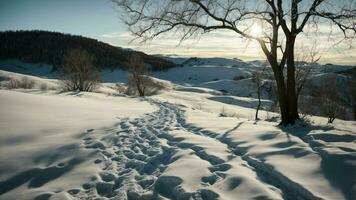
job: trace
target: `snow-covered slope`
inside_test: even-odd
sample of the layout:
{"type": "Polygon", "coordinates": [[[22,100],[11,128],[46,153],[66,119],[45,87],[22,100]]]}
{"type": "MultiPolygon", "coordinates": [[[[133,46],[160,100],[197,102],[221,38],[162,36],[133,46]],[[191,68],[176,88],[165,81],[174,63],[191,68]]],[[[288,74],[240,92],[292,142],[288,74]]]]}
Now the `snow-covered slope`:
{"type": "MultiPolygon", "coordinates": [[[[0,199],[33,199],[45,191],[60,191],[78,187],[95,174],[99,172],[101,168],[93,162],[100,156],[90,148],[83,148],[83,137],[89,133],[104,132],[111,128],[122,119],[129,117],[137,117],[145,113],[151,112],[156,109],[147,103],[134,99],[122,97],[110,97],[102,94],[83,93],[79,94],[63,93],[65,94],[36,92],[27,92],[0,90],[0,125],[1,129],[0,140],[0,199]]],[[[100,147],[100,143],[92,144],[93,148],[100,147]]]]}
{"type": "MultiPolygon", "coordinates": [[[[154,96],[143,98],[134,98],[115,93],[108,83],[99,88],[100,93],[62,93],[55,90],[27,89],[0,89],[0,200],[17,199],[33,200],[46,199],[121,199],[125,200],[140,199],[219,199],[223,200],[250,199],[302,199],[353,200],[356,194],[355,172],[356,168],[356,123],[336,119],[332,125],[326,125],[327,119],[320,117],[310,117],[311,124],[304,124],[283,128],[277,126],[277,122],[272,122],[279,114],[260,110],[259,121],[255,122],[254,117],[257,100],[253,98],[224,95],[219,90],[218,86],[248,94],[252,88],[250,78],[240,79],[237,83],[228,80],[232,73],[240,73],[251,72],[237,67],[222,67],[200,66],[203,73],[201,78],[194,67],[185,66],[165,72],[165,76],[173,79],[177,77],[175,84],[164,81],[170,88],[154,96]],[[198,80],[193,82],[183,73],[192,74],[197,73],[198,80]],[[222,80],[209,80],[214,74],[222,80]]],[[[57,80],[0,71],[1,87],[10,78],[18,79],[26,77],[40,84],[59,85],[57,80]]],[[[114,82],[121,72],[102,72],[109,82],[114,82]]],[[[269,107],[271,102],[263,99],[262,107],[269,107]]],[[[163,72],[155,77],[164,76],[163,72]]]]}
{"type": "MultiPolygon", "coordinates": [[[[344,145],[340,141],[347,142],[343,139],[338,140],[338,135],[333,138],[330,134],[329,142],[334,143],[333,150],[327,154],[321,153],[330,148],[323,140],[322,137],[312,139],[312,142],[318,142],[319,145],[311,146],[293,133],[298,133],[302,130],[281,130],[271,123],[262,122],[255,124],[254,122],[241,120],[224,120],[213,115],[205,115],[196,111],[188,113],[187,121],[191,122],[190,128],[199,127],[204,127],[196,134],[201,134],[211,138],[214,138],[227,145],[243,159],[257,170],[261,172],[261,179],[265,176],[272,180],[271,184],[279,187],[283,192],[285,198],[294,199],[293,195],[299,196],[305,199],[352,199],[354,196],[355,185],[354,172],[356,165],[354,164],[355,158],[354,154],[356,146],[354,143],[348,143],[349,149],[343,150],[344,145]]],[[[355,133],[345,133],[345,138],[349,137],[349,141],[355,141],[355,133]]],[[[314,131],[319,132],[325,131],[315,128],[314,131]]],[[[355,125],[349,122],[348,127],[352,127],[355,125]]],[[[314,137],[314,134],[310,134],[309,137],[314,137]]]]}
{"type": "Polygon", "coordinates": [[[236,76],[245,76],[247,77],[251,75],[250,71],[253,70],[248,68],[244,69],[228,66],[221,66],[205,65],[201,66],[189,66],[177,67],[166,71],[156,72],[151,74],[161,79],[169,80],[176,83],[195,84],[200,84],[211,81],[224,80],[232,80],[236,76]]]}
{"type": "Polygon", "coordinates": [[[0,60],[0,70],[17,73],[35,76],[46,78],[51,78],[55,77],[56,74],[51,72],[53,72],[53,68],[51,65],[45,64],[36,64],[26,63],[16,60],[0,60]]]}

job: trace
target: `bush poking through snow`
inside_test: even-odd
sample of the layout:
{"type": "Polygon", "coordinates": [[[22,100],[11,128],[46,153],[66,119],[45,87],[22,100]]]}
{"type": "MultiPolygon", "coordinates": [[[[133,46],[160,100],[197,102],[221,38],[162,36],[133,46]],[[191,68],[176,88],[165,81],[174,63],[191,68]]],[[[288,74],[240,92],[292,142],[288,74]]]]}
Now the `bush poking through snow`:
{"type": "Polygon", "coordinates": [[[26,89],[31,89],[33,88],[35,84],[34,80],[32,80],[27,77],[23,77],[20,82],[20,87],[26,89]]]}
{"type": "Polygon", "coordinates": [[[44,83],[43,82],[40,86],[40,90],[43,91],[44,91],[48,90],[48,85],[44,83]]]}
{"type": "Polygon", "coordinates": [[[129,57],[128,61],[128,65],[131,67],[127,70],[131,73],[128,76],[128,80],[126,94],[131,95],[146,96],[153,95],[157,94],[160,90],[166,89],[167,85],[163,82],[157,81],[157,80],[146,75],[149,70],[148,66],[143,62],[142,58],[139,54],[133,53],[129,57]]]}
{"type": "Polygon", "coordinates": [[[10,79],[7,84],[7,88],[10,89],[12,89],[19,88],[20,82],[19,80],[15,79],[10,79]]]}
{"type": "Polygon", "coordinates": [[[140,80],[140,86],[138,87],[137,85],[137,76],[136,78],[130,75],[128,79],[127,87],[126,92],[127,95],[137,96],[137,95],[141,96],[145,96],[155,95],[159,93],[159,91],[166,89],[166,87],[164,83],[157,81],[154,79],[148,76],[141,75],[139,78],[140,80]],[[140,90],[141,90],[141,93],[143,90],[143,95],[142,95],[141,95],[140,90]]]}
{"type": "Polygon", "coordinates": [[[35,83],[35,82],[27,77],[23,77],[21,80],[15,79],[10,79],[7,85],[7,88],[10,89],[22,88],[25,89],[32,89],[34,87],[35,83]]]}
{"type": "Polygon", "coordinates": [[[93,55],[89,53],[86,50],[79,48],[75,49],[70,49],[64,58],[62,69],[62,78],[61,83],[63,91],[93,91],[97,86],[100,78],[97,70],[93,64],[94,60],[95,59],[93,55]]]}
{"type": "Polygon", "coordinates": [[[128,61],[128,66],[130,66],[128,70],[130,73],[128,77],[128,94],[131,95],[136,95],[134,91],[136,90],[137,91],[139,96],[145,96],[146,94],[146,81],[145,74],[147,74],[148,70],[148,68],[143,61],[141,56],[135,53],[132,53],[129,58],[128,61]],[[133,88],[135,87],[136,89],[133,88]]]}

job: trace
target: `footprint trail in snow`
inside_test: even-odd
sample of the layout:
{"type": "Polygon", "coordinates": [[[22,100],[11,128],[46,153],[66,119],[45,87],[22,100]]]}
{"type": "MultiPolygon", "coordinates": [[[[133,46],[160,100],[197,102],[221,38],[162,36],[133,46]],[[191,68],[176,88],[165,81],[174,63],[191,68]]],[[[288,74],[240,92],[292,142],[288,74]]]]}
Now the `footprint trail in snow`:
{"type": "Polygon", "coordinates": [[[74,199],[94,199],[98,198],[135,200],[140,199],[235,199],[237,194],[241,194],[241,199],[290,199],[288,188],[280,187],[273,174],[269,174],[243,155],[239,150],[231,147],[220,138],[216,134],[188,124],[184,117],[184,111],[177,106],[172,104],[149,100],[153,104],[159,107],[157,111],[132,120],[125,119],[120,122],[117,128],[102,134],[100,139],[94,139],[89,132],[83,139],[85,148],[96,149],[102,157],[94,161],[103,168],[98,177],[93,177],[91,181],[82,185],[82,189],[73,189],[68,192],[74,199]]]}

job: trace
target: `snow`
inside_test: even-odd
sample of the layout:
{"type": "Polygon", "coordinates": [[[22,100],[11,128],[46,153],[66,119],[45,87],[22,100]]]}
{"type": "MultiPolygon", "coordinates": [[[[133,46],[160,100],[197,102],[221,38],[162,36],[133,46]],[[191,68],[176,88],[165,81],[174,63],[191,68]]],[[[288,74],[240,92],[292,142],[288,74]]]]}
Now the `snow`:
{"type": "Polygon", "coordinates": [[[38,76],[44,78],[53,78],[55,74],[51,73],[53,71],[53,67],[51,65],[45,64],[35,64],[27,63],[17,60],[0,60],[0,69],[5,71],[10,72],[18,73],[27,75],[38,76]]]}
{"type": "Polygon", "coordinates": [[[157,54],[153,56],[159,57],[163,59],[165,59],[174,63],[178,65],[183,64],[186,60],[190,59],[185,57],[180,57],[176,55],[173,54],[169,55],[163,55],[157,54]]]}
{"type": "Polygon", "coordinates": [[[220,66],[248,66],[248,63],[242,61],[236,58],[234,59],[223,58],[219,57],[203,58],[198,58],[194,57],[185,61],[184,64],[187,65],[192,66],[197,65],[201,65],[220,66]]]}
{"type": "MultiPolygon", "coordinates": [[[[329,152],[330,155],[323,157],[306,143],[299,138],[287,131],[280,130],[273,123],[265,122],[259,122],[257,126],[254,122],[242,120],[238,121],[238,128],[236,128],[236,120],[224,120],[213,115],[202,115],[195,112],[188,112],[187,121],[198,127],[204,127],[204,130],[213,132],[210,134],[239,151],[248,159],[252,159],[256,165],[262,164],[274,173],[277,179],[285,184],[291,184],[294,189],[307,199],[314,199],[318,198],[325,199],[345,199],[344,194],[351,200],[355,186],[353,170],[355,168],[354,157],[348,153],[344,152],[343,156],[338,157],[334,152],[329,152]],[[337,157],[339,162],[345,163],[330,163],[328,159],[333,156],[337,157]],[[332,174],[339,174],[339,177],[332,174]],[[328,162],[326,167],[324,162],[328,162]],[[346,164],[348,161],[353,163],[346,164]],[[345,153],[349,155],[346,158],[345,153]],[[328,168],[332,168],[331,172],[328,168]],[[339,183],[335,183],[336,179],[339,183]],[[343,182],[351,184],[343,184],[343,182]],[[349,170],[346,172],[342,170],[349,170]]],[[[349,134],[349,141],[354,143],[348,143],[351,152],[355,152],[356,147],[355,142],[355,133],[351,131],[349,134]]],[[[329,149],[328,145],[322,145],[319,149],[329,149]]],[[[312,131],[318,132],[323,130],[316,129],[312,131]]],[[[313,138],[317,134],[311,134],[313,138]]],[[[335,139],[330,140],[335,141],[335,139]]]]}
{"type": "Polygon", "coordinates": [[[135,99],[120,97],[109,97],[102,94],[84,93],[73,95],[68,93],[60,94],[42,94],[38,92],[27,92],[0,90],[0,122],[1,132],[0,139],[1,143],[0,148],[0,180],[5,182],[1,182],[1,194],[5,193],[0,199],[31,199],[40,192],[61,190],[72,187],[78,187],[99,170],[93,163],[96,156],[94,151],[81,148],[82,142],[79,138],[89,133],[105,131],[105,127],[113,127],[121,118],[136,117],[155,110],[152,106],[145,102],[135,99]],[[29,184],[24,184],[29,180],[29,184]]]}
{"type": "Polygon", "coordinates": [[[198,84],[211,81],[222,80],[232,80],[234,76],[246,76],[250,75],[249,71],[248,69],[244,70],[237,67],[225,66],[202,65],[196,66],[189,66],[185,65],[181,67],[176,67],[165,71],[155,72],[151,74],[158,78],[171,81],[175,83],[198,84]]]}
{"type": "MultiPolygon", "coordinates": [[[[331,125],[326,125],[327,118],[319,117],[310,117],[311,124],[280,128],[276,122],[268,122],[278,114],[261,110],[259,116],[262,120],[254,121],[255,108],[258,102],[253,96],[254,90],[250,78],[234,81],[230,80],[237,75],[249,76],[259,62],[247,63],[237,60],[208,58],[188,61],[193,65],[187,65],[162,72],[152,72],[155,81],[164,85],[167,89],[154,96],[143,98],[128,97],[115,91],[113,82],[125,82],[127,73],[119,70],[100,72],[105,83],[93,93],[77,92],[58,92],[58,81],[44,72],[37,75],[30,70],[20,71],[21,66],[17,66],[15,71],[0,70],[0,97],[0,199],[23,199],[27,200],[50,199],[212,199],[232,200],[239,199],[299,199],[352,200],[356,194],[355,172],[356,166],[356,122],[337,120],[331,125]],[[35,87],[31,89],[8,89],[4,87],[10,78],[19,79],[25,77],[35,81],[35,87]],[[42,90],[38,87],[42,84],[52,86],[53,90],[42,90]],[[226,90],[233,94],[239,94],[245,97],[225,94],[219,90],[226,90]]],[[[262,99],[262,107],[270,107],[271,101],[262,99]]]]}
{"type": "Polygon", "coordinates": [[[48,89],[57,89],[58,87],[58,81],[53,79],[40,78],[36,76],[19,74],[19,73],[10,72],[2,70],[0,70],[0,80],[4,80],[0,82],[0,86],[5,87],[7,86],[8,81],[12,79],[20,81],[24,78],[26,78],[29,80],[34,82],[34,88],[40,89],[41,85],[44,84],[45,84],[48,89]]]}

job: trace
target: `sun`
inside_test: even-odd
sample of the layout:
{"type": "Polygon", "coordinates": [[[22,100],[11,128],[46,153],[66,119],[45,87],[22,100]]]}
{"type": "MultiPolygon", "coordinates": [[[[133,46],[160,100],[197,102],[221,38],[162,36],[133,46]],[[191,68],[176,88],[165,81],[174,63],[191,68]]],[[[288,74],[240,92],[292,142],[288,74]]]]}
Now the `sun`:
{"type": "Polygon", "coordinates": [[[254,23],[250,29],[250,34],[254,37],[261,37],[263,32],[261,26],[257,25],[259,24],[254,23]]]}

